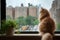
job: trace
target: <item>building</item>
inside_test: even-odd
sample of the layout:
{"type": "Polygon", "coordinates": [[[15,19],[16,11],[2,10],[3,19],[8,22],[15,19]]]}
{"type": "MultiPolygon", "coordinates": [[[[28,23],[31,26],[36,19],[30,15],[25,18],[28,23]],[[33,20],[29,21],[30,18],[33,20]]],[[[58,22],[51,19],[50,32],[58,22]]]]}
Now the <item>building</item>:
{"type": "Polygon", "coordinates": [[[21,6],[22,7],[17,7],[13,8],[12,6],[6,7],[6,15],[12,17],[10,18],[15,18],[15,19],[19,17],[23,17],[21,16],[25,17],[29,16],[38,17],[38,12],[39,8],[35,6],[31,6],[33,5],[30,6],[30,4],[28,4],[29,6],[28,7],[24,7],[22,3],[21,6]],[[38,9],[38,10],[37,11],[37,9],[38,9]]]}
{"type": "Polygon", "coordinates": [[[32,16],[37,17],[37,7],[35,7],[31,6],[30,8],[29,6],[29,15],[32,16]]]}
{"type": "Polygon", "coordinates": [[[52,16],[53,20],[54,18],[57,23],[60,23],[60,0],[54,0],[52,4],[52,6],[50,10],[51,14],[51,18],[52,16]]]}
{"type": "Polygon", "coordinates": [[[20,16],[26,17],[27,15],[27,7],[15,7],[15,18],[22,17],[20,16]]]}
{"type": "Polygon", "coordinates": [[[6,14],[7,18],[9,15],[12,19],[13,18],[12,14],[13,12],[13,8],[14,7],[10,6],[6,8],[6,14]]]}

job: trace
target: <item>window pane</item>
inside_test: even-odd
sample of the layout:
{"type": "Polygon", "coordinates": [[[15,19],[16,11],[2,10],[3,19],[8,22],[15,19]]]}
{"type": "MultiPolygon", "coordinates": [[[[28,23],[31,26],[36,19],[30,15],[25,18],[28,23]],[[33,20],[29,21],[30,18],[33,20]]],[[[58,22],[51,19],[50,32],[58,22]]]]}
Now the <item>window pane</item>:
{"type": "Polygon", "coordinates": [[[60,30],[60,2],[59,4],[60,0],[59,1],[57,0],[53,0],[55,1],[51,0],[52,1],[49,0],[46,1],[42,0],[43,1],[39,0],[28,0],[30,1],[26,0],[17,0],[19,1],[15,0],[6,0],[6,20],[11,20],[12,19],[16,21],[18,25],[15,29],[15,33],[26,32],[28,32],[33,31],[33,32],[37,31],[38,32],[39,31],[38,27],[39,29],[38,25],[39,23],[38,18],[40,13],[39,12],[41,7],[43,7],[49,10],[52,18],[53,18],[56,23],[57,28],[56,29],[56,30],[60,30]]]}

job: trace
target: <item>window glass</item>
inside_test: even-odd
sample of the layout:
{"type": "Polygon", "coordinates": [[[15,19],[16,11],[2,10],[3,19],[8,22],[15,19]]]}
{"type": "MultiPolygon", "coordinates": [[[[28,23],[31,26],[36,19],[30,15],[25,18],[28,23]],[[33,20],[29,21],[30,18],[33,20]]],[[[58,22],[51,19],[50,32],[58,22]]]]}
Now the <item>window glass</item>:
{"type": "Polygon", "coordinates": [[[60,11],[60,5],[59,7],[60,3],[59,2],[60,0],[59,1],[57,0],[58,1],[54,0],[46,0],[48,1],[44,0],[17,0],[19,1],[15,0],[6,0],[6,20],[11,20],[12,19],[16,21],[18,25],[15,29],[16,34],[17,33],[22,32],[27,32],[34,31],[32,32],[37,31],[38,32],[39,31],[38,26],[39,23],[38,18],[40,14],[39,12],[41,7],[43,7],[49,10],[51,16],[54,20],[56,22],[56,26],[57,26],[56,30],[60,30],[60,13],[59,15],[60,11]]]}

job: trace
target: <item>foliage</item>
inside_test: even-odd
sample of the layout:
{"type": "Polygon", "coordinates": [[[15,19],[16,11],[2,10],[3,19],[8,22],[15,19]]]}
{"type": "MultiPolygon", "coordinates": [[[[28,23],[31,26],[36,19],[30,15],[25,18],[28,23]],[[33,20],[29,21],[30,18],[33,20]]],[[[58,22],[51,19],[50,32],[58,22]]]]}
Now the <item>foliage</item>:
{"type": "Polygon", "coordinates": [[[57,26],[57,30],[60,30],[60,23],[58,23],[57,26]]]}
{"type": "Polygon", "coordinates": [[[20,17],[16,20],[19,25],[26,25],[26,19],[24,17],[20,17]]]}
{"type": "Polygon", "coordinates": [[[38,25],[39,21],[37,19],[34,21],[33,22],[34,25],[38,25]]]}
{"type": "Polygon", "coordinates": [[[25,17],[20,17],[16,20],[19,25],[37,25],[39,23],[37,18],[32,16],[29,16],[25,17]]]}
{"type": "Polygon", "coordinates": [[[11,26],[12,28],[16,27],[17,24],[15,20],[2,20],[2,25],[0,26],[2,26],[0,31],[2,32],[0,33],[5,33],[7,29],[9,29],[11,26]]]}
{"type": "Polygon", "coordinates": [[[27,18],[26,16],[26,21],[27,25],[32,25],[33,19],[33,17],[32,16],[28,16],[27,18]]]}

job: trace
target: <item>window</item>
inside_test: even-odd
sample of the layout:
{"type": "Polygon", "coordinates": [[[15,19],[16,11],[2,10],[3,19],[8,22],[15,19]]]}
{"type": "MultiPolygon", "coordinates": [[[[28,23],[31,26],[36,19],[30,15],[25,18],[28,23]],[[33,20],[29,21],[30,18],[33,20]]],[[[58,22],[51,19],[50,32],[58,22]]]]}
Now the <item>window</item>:
{"type": "MultiPolygon", "coordinates": [[[[56,21],[56,24],[57,24],[57,29],[55,29],[59,31],[60,30],[60,21],[59,20],[60,20],[60,18],[59,18],[60,16],[59,16],[59,11],[60,11],[59,7],[57,10],[55,7],[52,6],[53,3],[54,2],[49,0],[49,1],[44,1],[42,0],[42,1],[39,0],[39,1],[38,0],[31,0],[27,2],[27,0],[19,0],[17,1],[17,0],[14,0],[12,1],[12,0],[6,0],[6,20],[11,20],[12,19],[15,20],[18,23],[18,26],[15,28],[15,32],[16,34],[19,34],[19,33],[28,33],[29,32],[29,33],[33,33],[33,32],[35,33],[35,32],[38,33],[38,24],[39,24],[38,17],[39,16],[39,8],[42,7],[42,6],[48,9],[48,10],[50,10],[51,13],[53,13],[53,14],[51,14],[51,17],[56,21]],[[47,3],[44,2],[50,2],[47,4],[47,3]],[[54,10],[54,8],[56,9],[54,10]],[[50,6],[51,6],[51,9],[50,6]],[[42,2],[40,3],[40,2],[42,2]],[[48,5],[48,4],[50,4],[48,5]],[[29,5],[27,6],[27,5],[29,5]],[[44,5],[46,5],[44,6],[44,5]],[[14,2],[13,1],[14,1],[14,2]],[[52,3],[51,2],[52,2],[52,3]],[[49,8],[50,8],[50,9],[49,8]],[[55,17],[54,17],[55,16],[55,17]]],[[[57,6],[58,7],[58,6],[57,6]]]]}

